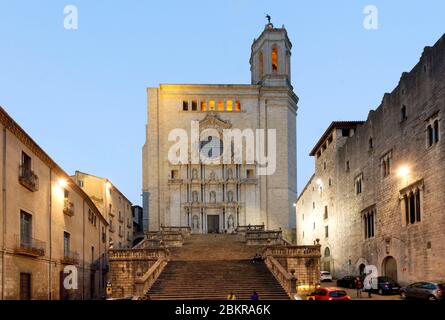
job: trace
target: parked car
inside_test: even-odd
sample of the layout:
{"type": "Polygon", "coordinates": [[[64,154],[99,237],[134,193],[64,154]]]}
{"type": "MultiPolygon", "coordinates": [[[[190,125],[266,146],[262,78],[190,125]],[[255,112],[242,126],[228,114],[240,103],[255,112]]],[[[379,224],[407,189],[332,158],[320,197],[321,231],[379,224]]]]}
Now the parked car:
{"type": "Polygon", "coordinates": [[[400,285],[391,278],[386,276],[381,276],[377,277],[377,290],[373,290],[376,291],[381,295],[390,294],[399,294],[400,292],[400,285]]]}
{"type": "Polygon", "coordinates": [[[355,281],[357,277],[355,276],[346,276],[342,278],[337,280],[337,285],[338,287],[349,288],[355,288],[356,286],[355,281]]]}
{"type": "Polygon", "coordinates": [[[332,277],[331,273],[328,271],[321,271],[320,274],[320,282],[328,281],[331,282],[333,280],[332,277]]]}
{"type": "Polygon", "coordinates": [[[326,288],[320,288],[315,291],[309,295],[307,299],[310,300],[325,300],[336,301],[347,300],[351,300],[351,299],[344,290],[334,287],[328,287],[326,288]]]}
{"type": "Polygon", "coordinates": [[[436,282],[417,282],[409,285],[401,289],[400,294],[403,299],[417,299],[440,300],[445,300],[445,282],[441,281],[436,282]]]}

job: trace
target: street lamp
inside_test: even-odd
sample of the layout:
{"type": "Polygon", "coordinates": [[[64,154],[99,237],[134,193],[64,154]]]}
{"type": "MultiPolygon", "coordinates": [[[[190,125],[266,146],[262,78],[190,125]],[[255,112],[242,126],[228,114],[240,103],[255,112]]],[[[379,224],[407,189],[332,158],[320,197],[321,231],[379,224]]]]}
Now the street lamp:
{"type": "Polygon", "coordinates": [[[65,188],[67,185],[67,180],[63,178],[62,178],[58,180],[58,184],[61,188],[65,188]]]}
{"type": "Polygon", "coordinates": [[[397,172],[398,177],[402,178],[406,178],[409,175],[410,171],[409,167],[405,165],[404,165],[400,167],[397,172]]]}

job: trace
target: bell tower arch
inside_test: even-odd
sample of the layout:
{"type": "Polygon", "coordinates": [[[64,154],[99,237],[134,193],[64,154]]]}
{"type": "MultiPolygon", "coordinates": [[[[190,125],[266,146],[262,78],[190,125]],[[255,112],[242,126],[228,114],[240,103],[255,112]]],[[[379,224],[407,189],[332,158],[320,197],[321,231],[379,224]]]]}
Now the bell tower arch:
{"type": "Polygon", "coordinates": [[[275,28],[272,23],[268,23],[258,39],[254,39],[251,49],[250,65],[251,67],[251,83],[255,85],[259,84],[265,86],[291,86],[291,74],[290,70],[291,52],[292,45],[287,35],[287,31],[284,27],[280,28],[275,28]]]}

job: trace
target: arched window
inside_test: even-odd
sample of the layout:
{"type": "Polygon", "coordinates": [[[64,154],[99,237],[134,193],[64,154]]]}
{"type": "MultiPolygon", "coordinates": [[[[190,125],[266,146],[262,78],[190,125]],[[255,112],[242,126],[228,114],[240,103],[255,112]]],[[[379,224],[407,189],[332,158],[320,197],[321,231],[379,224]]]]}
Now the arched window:
{"type": "Polygon", "coordinates": [[[373,148],[373,138],[371,138],[373,137],[369,138],[369,143],[368,141],[369,146],[369,150],[372,150],[373,148]]]}
{"type": "Polygon", "coordinates": [[[415,223],[415,198],[413,193],[411,192],[409,195],[409,200],[410,218],[410,222],[411,224],[415,223]]]}
{"type": "Polygon", "coordinates": [[[427,132],[428,146],[432,146],[433,144],[434,138],[433,129],[431,125],[430,124],[427,128],[427,132]]]}
{"type": "Polygon", "coordinates": [[[218,111],[224,111],[224,102],[223,100],[219,100],[218,103],[218,111]]]}
{"type": "Polygon", "coordinates": [[[201,112],[205,112],[207,109],[207,105],[206,101],[201,101],[201,112]]]}
{"type": "Polygon", "coordinates": [[[259,75],[259,77],[261,80],[264,74],[264,62],[263,53],[261,50],[258,56],[259,75]]]}
{"type": "Polygon", "coordinates": [[[437,143],[439,140],[439,125],[438,120],[435,120],[433,125],[434,135],[434,143],[437,143]]]}
{"type": "Polygon", "coordinates": [[[415,195],[416,211],[416,221],[419,222],[421,221],[421,216],[420,199],[420,193],[419,189],[416,189],[415,195]]]}
{"type": "Polygon", "coordinates": [[[227,100],[226,103],[226,111],[231,111],[229,112],[233,111],[233,101],[231,100],[227,100]]]}
{"type": "Polygon", "coordinates": [[[330,254],[330,249],[327,247],[326,246],[324,253],[324,257],[330,257],[331,253],[330,254]]]}
{"type": "Polygon", "coordinates": [[[272,49],[271,56],[272,66],[272,70],[275,74],[278,70],[278,52],[276,47],[273,47],[272,49]]]}
{"type": "Polygon", "coordinates": [[[236,100],[235,105],[235,111],[237,112],[241,111],[241,104],[239,100],[236,100]]]}
{"type": "Polygon", "coordinates": [[[401,109],[401,121],[403,121],[407,119],[407,109],[405,105],[403,105],[401,109]]]}
{"type": "Polygon", "coordinates": [[[214,100],[210,100],[209,103],[209,111],[215,111],[215,102],[214,100]]]}

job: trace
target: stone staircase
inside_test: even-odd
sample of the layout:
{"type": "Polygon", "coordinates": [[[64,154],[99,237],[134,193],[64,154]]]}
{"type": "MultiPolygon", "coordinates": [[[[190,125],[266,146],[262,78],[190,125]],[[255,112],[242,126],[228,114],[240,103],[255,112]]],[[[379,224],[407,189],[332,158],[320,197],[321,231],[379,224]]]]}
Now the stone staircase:
{"type": "Polygon", "coordinates": [[[182,248],[171,248],[171,260],[145,297],[154,300],[224,300],[230,292],[234,293],[239,300],[248,300],[254,291],[258,292],[262,300],[286,300],[290,298],[263,263],[252,264],[250,260],[256,253],[260,253],[261,247],[247,247],[243,237],[236,235],[193,235],[187,239],[182,248]]]}

